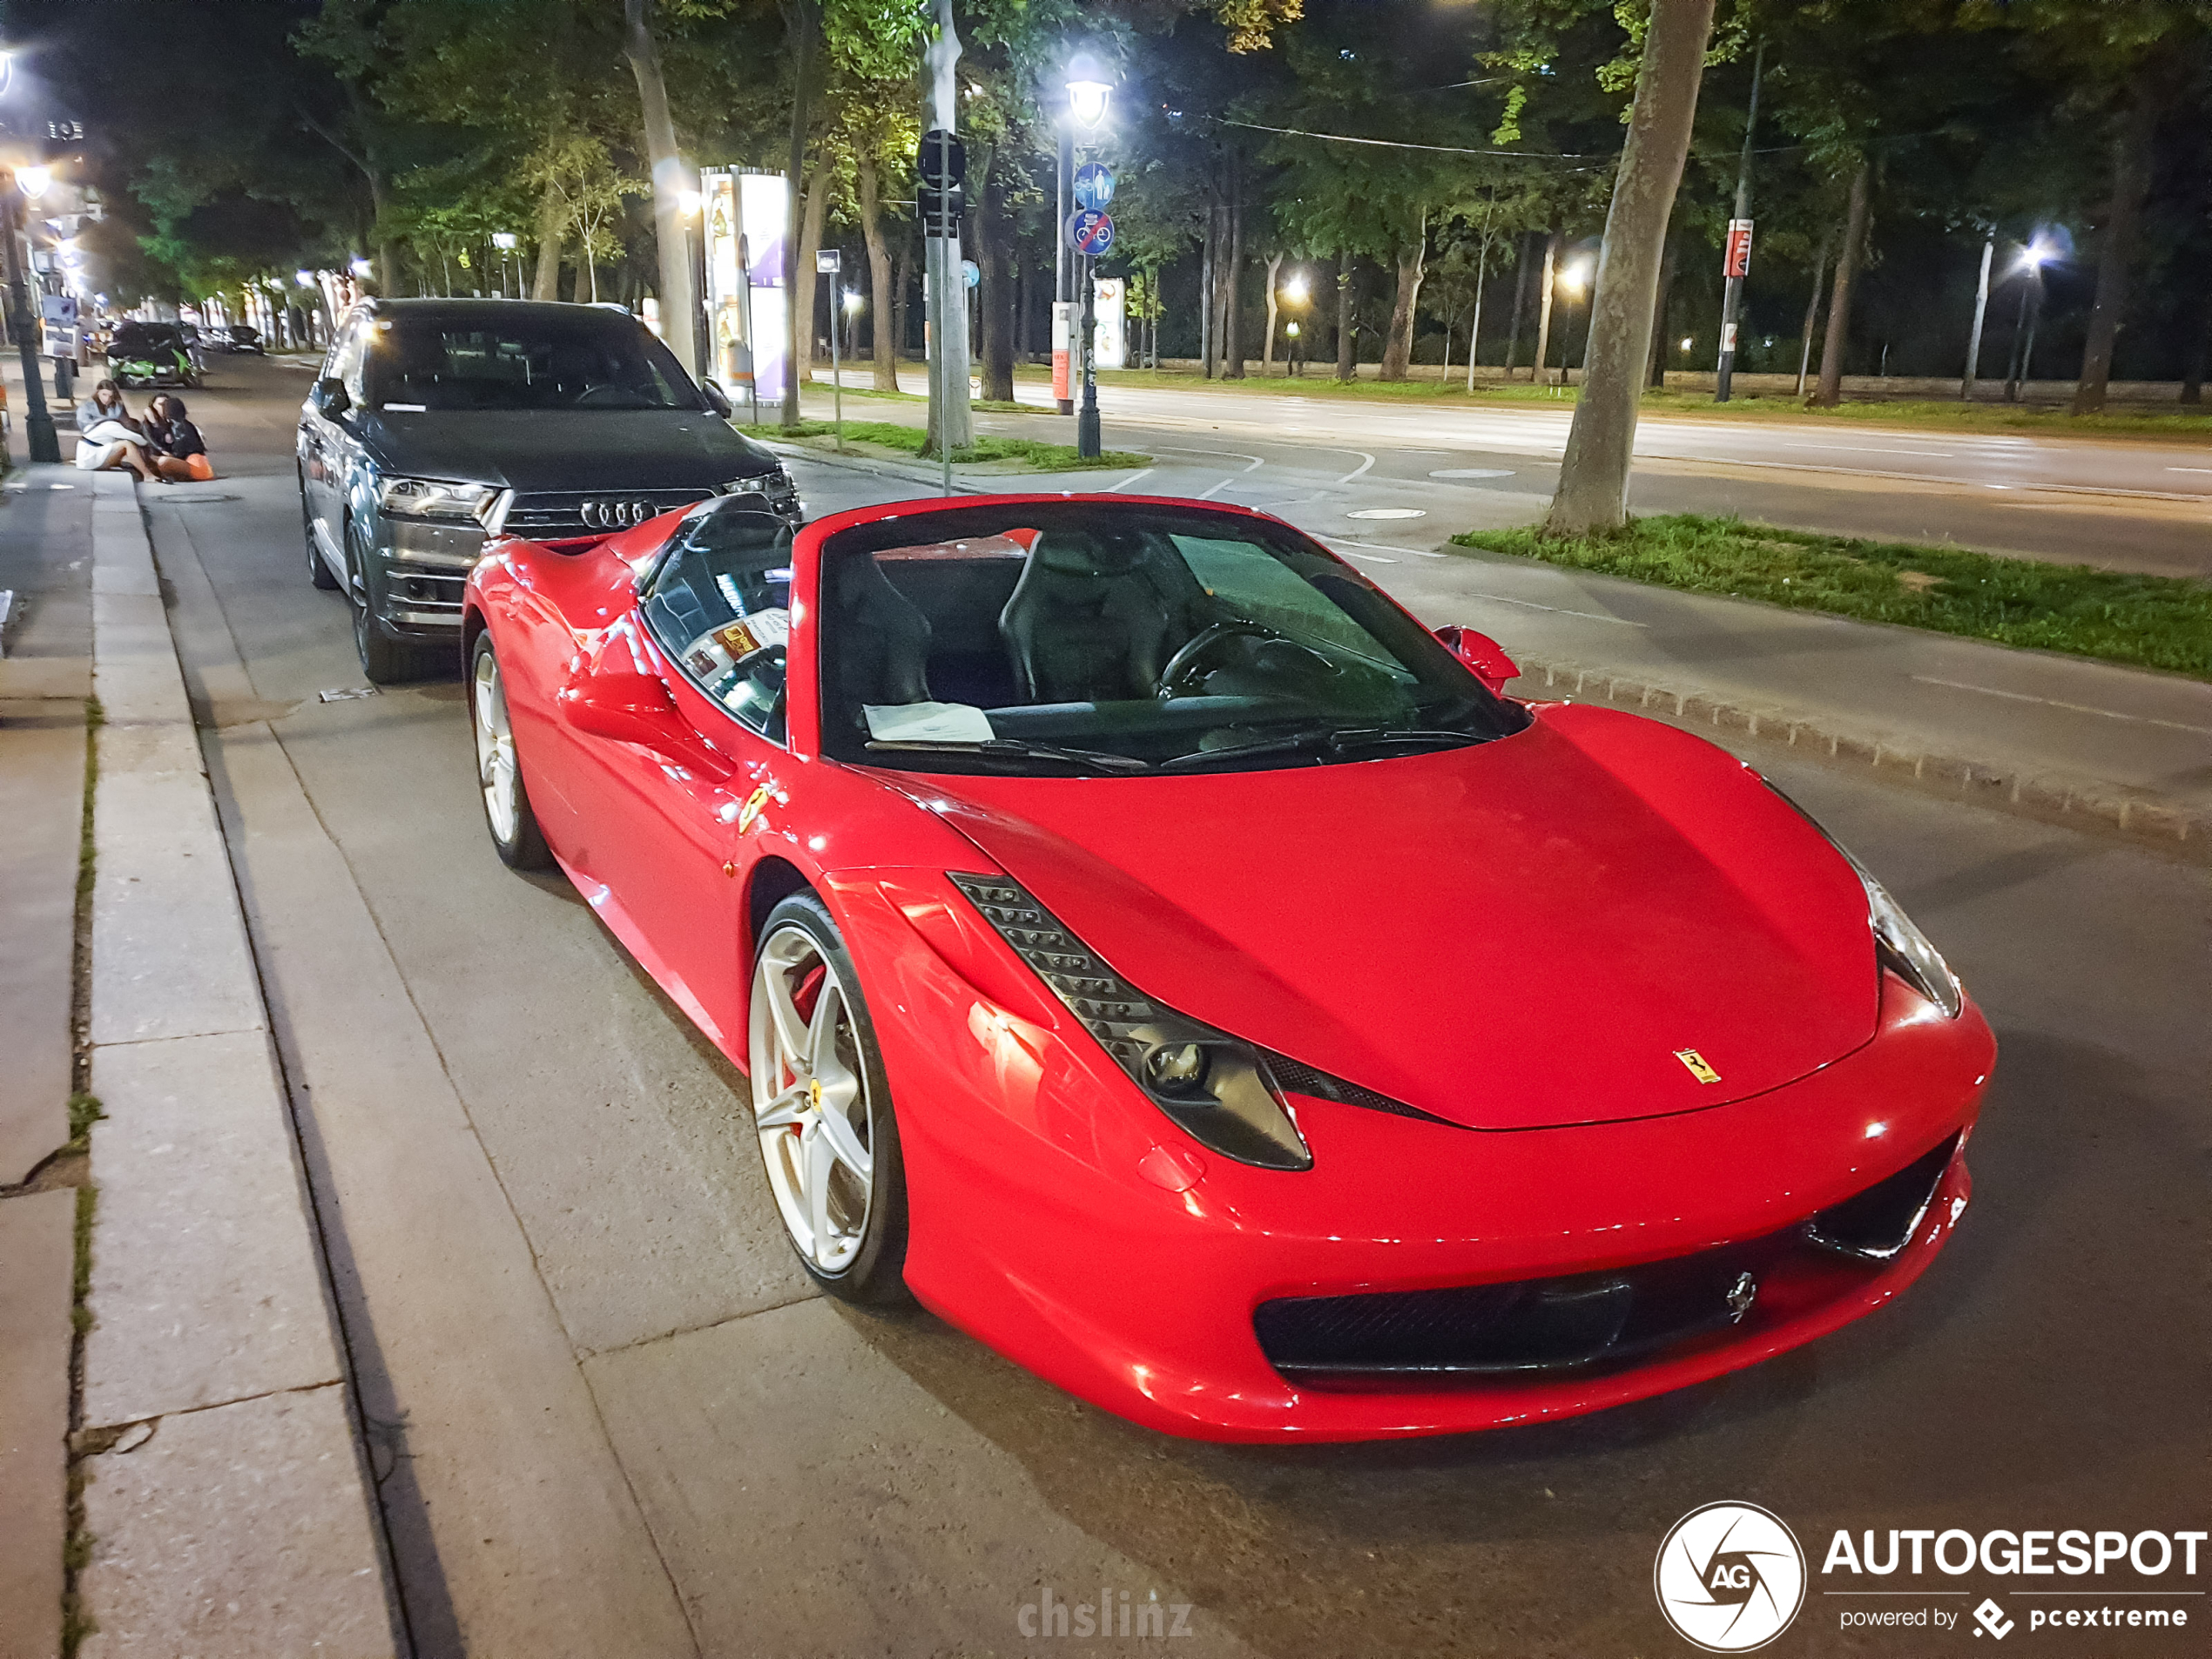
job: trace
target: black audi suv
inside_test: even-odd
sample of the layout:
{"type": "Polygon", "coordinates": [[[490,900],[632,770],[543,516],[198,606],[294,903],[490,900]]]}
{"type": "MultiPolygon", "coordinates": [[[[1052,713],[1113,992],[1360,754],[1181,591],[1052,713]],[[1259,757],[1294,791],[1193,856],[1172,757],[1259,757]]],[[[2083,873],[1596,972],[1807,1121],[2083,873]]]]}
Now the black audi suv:
{"type": "Polygon", "coordinates": [[[393,683],[457,667],[462,587],[488,537],[505,533],[545,541],[602,534],[718,494],[759,493],[796,527],[804,511],[792,479],[773,455],[731,428],[720,393],[695,384],[672,354],[636,320],[614,307],[509,300],[370,300],[348,310],[301,413],[297,450],[308,573],[317,587],[347,593],[363,671],[373,683],[393,683]]]}

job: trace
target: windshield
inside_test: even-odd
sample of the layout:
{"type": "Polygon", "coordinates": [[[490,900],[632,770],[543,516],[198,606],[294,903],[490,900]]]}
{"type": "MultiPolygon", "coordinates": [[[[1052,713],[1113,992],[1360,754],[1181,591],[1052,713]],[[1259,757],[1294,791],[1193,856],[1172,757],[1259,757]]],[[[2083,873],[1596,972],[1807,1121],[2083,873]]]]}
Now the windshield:
{"type": "Polygon", "coordinates": [[[1367,581],[1285,526],[1206,509],[1067,501],[956,508],[855,526],[825,544],[821,615],[823,740],[826,753],[853,764],[931,771],[1136,774],[1338,764],[1483,742],[1522,728],[1526,712],[1487,691],[1445,646],[1367,581]]]}
{"type": "Polygon", "coordinates": [[[179,342],[179,335],[173,327],[132,323],[124,325],[116,331],[110,347],[111,353],[143,355],[175,348],[179,342]]]}
{"type": "Polygon", "coordinates": [[[367,362],[367,401],[387,411],[702,409],[702,399],[665,348],[633,320],[602,313],[571,317],[520,316],[511,322],[404,315],[377,320],[367,362]]]}

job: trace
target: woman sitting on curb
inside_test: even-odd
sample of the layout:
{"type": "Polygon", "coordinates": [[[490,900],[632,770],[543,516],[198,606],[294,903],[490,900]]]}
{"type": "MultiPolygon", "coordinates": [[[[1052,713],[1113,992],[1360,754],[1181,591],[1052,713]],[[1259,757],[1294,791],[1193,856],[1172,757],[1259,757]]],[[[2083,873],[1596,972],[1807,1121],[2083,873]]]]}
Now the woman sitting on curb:
{"type": "Polygon", "coordinates": [[[91,398],[78,401],[76,415],[80,435],[76,457],[76,467],[87,470],[126,469],[145,482],[165,482],[149,460],[146,436],[130,415],[115,381],[103,378],[95,387],[91,398]]]}
{"type": "Polygon", "coordinates": [[[181,399],[163,392],[151,400],[146,428],[152,465],[168,482],[207,481],[216,476],[199,429],[186,416],[186,406],[181,399]]]}

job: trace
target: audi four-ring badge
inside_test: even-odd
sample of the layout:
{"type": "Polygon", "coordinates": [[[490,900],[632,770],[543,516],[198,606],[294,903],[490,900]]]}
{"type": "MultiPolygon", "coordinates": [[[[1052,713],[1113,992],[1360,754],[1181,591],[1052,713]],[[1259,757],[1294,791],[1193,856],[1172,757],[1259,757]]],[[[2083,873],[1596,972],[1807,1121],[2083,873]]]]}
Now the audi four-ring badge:
{"type": "Polygon", "coordinates": [[[1584,1413],[1703,1381],[1817,1339],[1905,1293],[1962,1223],[1970,1197],[1966,1150],[1995,1060],[1992,1033],[1933,944],[1876,880],[1760,775],[1702,738],[1621,710],[1507,696],[1515,664],[1479,633],[1424,628],[1360,570],[1278,518],[1218,502],[1096,495],[902,500],[792,528],[757,496],[726,497],[579,543],[506,538],[472,572],[464,604],[475,768],[493,852],[510,867],[565,871],[629,952],[739,1072],[726,1122],[757,1167],[800,1267],[828,1294],[867,1303],[911,1298],[1062,1388],[1158,1431],[1232,1440],[1295,1442],[1455,1432],[1584,1413]]]}
{"type": "Polygon", "coordinates": [[[347,313],[300,416],[297,452],[307,576],[348,604],[361,667],[371,682],[388,683],[457,669],[464,583],[488,544],[515,535],[554,545],[625,529],[721,496],[747,495],[795,527],[804,509],[789,474],[772,455],[732,428],[727,401],[713,384],[695,384],[668,350],[637,320],[612,307],[503,300],[368,300],[347,313]]]}

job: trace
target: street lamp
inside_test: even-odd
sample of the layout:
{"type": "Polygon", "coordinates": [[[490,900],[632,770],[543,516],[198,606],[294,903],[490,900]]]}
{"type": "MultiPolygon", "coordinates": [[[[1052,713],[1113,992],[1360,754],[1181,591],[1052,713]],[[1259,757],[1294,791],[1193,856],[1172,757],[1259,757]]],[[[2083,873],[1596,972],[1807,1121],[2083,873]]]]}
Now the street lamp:
{"type": "Polygon", "coordinates": [[[2005,396],[2006,402],[2018,401],[2023,385],[2031,374],[2034,337],[2040,316],[2043,288],[2041,273],[2044,266],[2056,256],[2057,249],[2038,234],[2024,246],[2014,273],[2025,276],[2015,327],[2013,362],[2007,378],[2005,396]]]}
{"type": "MultiPolygon", "coordinates": [[[[1594,269],[1595,260],[1586,258],[1577,260],[1561,267],[1555,279],[1555,286],[1570,302],[1582,297],[1588,289],[1594,269]]],[[[1561,343],[1561,386],[1567,382],[1566,347],[1561,343]]],[[[1583,366],[1587,371],[1588,343],[1586,331],[1583,366]]]]}
{"type": "Polygon", "coordinates": [[[511,293],[518,285],[513,280],[509,269],[510,259],[519,242],[516,233],[509,232],[497,232],[492,233],[490,240],[501,256],[502,289],[511,293]]]}
{"type": "Polygon", "coordinates": [[[44,165],[32,165],[19,170],[17,173],[18,183],[26,199],[31,201],[38,200],[51,186],[53,180],[52,169],[44,165]]]}
{"type": "MultiPolygon", "coordinates": [[[[1082,401],[1077,415],[1077,448],[1079,457],[1096,458],[1102,451],[1096,380],[1096,290],[1093,257],[1082,253],[1078,275],[1082,287],[1081,327],[1082,401]]],[[[1112,88],[1096,59],[1087,52],[1079,52],[1069,61],[1065,83],[1073,125],[1094,133],[1105,119],[1112,88]]],[[[1063,129],[1062,178],[1072,178],[1070,138],[1063,129]]],[[[1067,220],[1063,216],[1062,235],[1065,239],[1067,220]]]]}
{"type": "MultiPolygon", "coordinates": [[[[1294,272],[1279,290],[1279,298],[1288,307],[1302,311],[1309,300],[1311,290],[1307,277],[1301,272],[1294,272]]],[[[1299,320],[1294,319],[1286,325],[1286,333],[1291,343],[1289,373],[1296,377],[1302,370],[1297,346],[1301,332],[1299,320]]]]}

